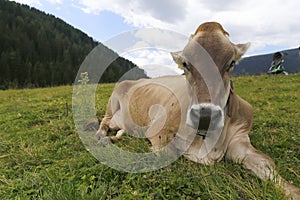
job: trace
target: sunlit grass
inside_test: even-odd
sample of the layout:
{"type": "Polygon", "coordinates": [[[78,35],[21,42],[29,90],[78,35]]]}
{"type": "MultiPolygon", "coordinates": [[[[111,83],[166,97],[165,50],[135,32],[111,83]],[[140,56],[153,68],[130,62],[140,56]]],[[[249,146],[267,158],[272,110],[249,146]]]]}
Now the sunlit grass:
{"type": "MultiPolygon", "coordinates": [[[[75,129],[71,111],[73,87],[69,86],[52,88],[0,91],[0,199],[198,199],[284,199],[283,193],[270,182],[263,182],[239,165],[227,160],[223,160],[218,164],[211,166],[205,166],[189,161],[182,157],[168,167],[152,172],[137,174],[120,172],[100,163],[93,157],[82,143],[75,129]],[[69,107],[69,113],[67,117],[66,103],[69,107]]],[[[253,106],[255,115],[253,128],[250,133],[251,140],[254,146],[274,159],[282,176],[300,187],[300,106],[299,102],[300,74],[285,76],[259,76],[234,78],[236,92],[253,106]]],[[[98,87],[96,98],[96,109],[98,117],[102,118],[105,112],[106,104],[114,86],[113,84],[105,84],[98,87]]],[[[115,145],[130,151],[147,150],[147,142],[143,140],[139,144],[129,136],[125,137],[115,145]]]]}

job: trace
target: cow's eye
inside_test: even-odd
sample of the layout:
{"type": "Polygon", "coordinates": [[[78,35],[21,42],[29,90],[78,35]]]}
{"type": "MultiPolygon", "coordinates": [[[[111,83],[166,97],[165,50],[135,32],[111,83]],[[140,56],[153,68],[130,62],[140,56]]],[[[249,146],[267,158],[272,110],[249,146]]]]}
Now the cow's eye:
{"type": "Polygon", "coordinates": [[[190,67],[188,63],[187,62],[183,62],[182,65],[186,70],[190,71],[190,67]]]}
{"type": "Polygon", "coordinates": [[[230,65],[227,67],[226,71],[229,72],[231,68],[232,69],[235,65],[235,61],[232,61],[230,65]]]}

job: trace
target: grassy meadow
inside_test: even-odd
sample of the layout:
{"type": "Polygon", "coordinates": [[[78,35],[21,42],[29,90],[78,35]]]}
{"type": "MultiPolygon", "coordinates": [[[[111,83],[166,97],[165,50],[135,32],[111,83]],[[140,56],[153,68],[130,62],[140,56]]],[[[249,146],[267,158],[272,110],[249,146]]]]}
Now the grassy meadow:
{"type": "MultiPolygon", "coordinates": [[[[152,172],[132,174],[115,170],[101,163],[90,154],[81,141],[76,131],[72,115],[72,86],[63,86],[65,87],[0,91],[0,199],[146,199],[218,199],[222,200],[235,199],[284,199],[284,194],[280,189],[276,189],[272,182],[263,182],[243,167],[228,160],[224,159],[218,164],[210,166],[204,166],[190,161],[182,157],[170,165],[162,169],[152,172]],[[66,114],[66,103],[70,107],[68,116],[66,114]]],[[[300,74],[284,76],[258,76],[234,78],[235,90],[243,98],[253,105],[255,115],[253,128],[250,133],[251,141],[256,148],[273,158],[281,175],[300,188],[300,74]]],[[[96,101],[97,114],[100,118],[104,115],[106,104],[114,86],[113,84],[103,84],[98,87],[96,101]]],[[[137,145],[129,136],[125,136],[116,145],[133,151],[137,145]]]]}

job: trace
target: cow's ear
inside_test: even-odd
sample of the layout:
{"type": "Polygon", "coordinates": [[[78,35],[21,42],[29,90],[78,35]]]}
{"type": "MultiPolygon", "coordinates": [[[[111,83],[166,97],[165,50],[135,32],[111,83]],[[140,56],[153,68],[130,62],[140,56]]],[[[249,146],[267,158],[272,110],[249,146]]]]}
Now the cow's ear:
{"type": "Polygon", "coordinates": [[[177,51],[179,52],[171,52],[171,55],[174,61],[178,66],[178,68],[182,68],[183,59],[182,56],[182,51],[177,51]]]}
{"type": "Polygon", "coordinates": [[[235,62],[237,63],[245,53],[248,49],[250,46],[250,42],[243,44],[239,44],[235,45],[236,53],[235,62]]]}

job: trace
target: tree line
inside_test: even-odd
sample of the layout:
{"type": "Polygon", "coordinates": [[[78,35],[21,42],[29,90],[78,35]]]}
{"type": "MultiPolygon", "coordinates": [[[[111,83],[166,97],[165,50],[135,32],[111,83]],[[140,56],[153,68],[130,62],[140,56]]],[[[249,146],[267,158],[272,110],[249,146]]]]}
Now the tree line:
{"type": "MultiPolygon", "coordinates": [[[[100,44],[84,33],[52,15],[47,14],[36,9],[28,6],[4,0],[0,0],[0,89],[32,87],[43,87],[72,84],[74,82],[76,75],[81,63],[91,50],[100,44]]],[[[126,59],[120,57],[114,61],[104,74],[101,82],[116,82],[125,72],[137,66],[126,59]]],[[[140,75],[146,77],[144,70],[139,70],[140,75]]]]}

